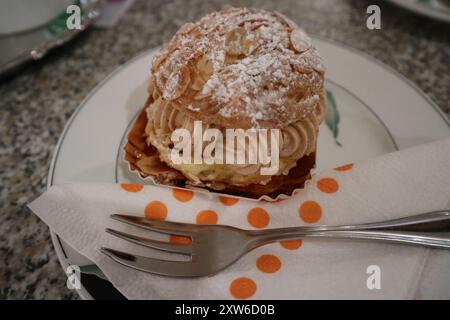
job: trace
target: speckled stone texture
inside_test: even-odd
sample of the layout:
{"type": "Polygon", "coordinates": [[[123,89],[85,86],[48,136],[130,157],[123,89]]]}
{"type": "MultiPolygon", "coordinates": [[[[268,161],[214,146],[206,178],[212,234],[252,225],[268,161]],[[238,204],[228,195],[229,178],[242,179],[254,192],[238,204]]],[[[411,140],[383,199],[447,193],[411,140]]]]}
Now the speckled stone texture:
{"type": "Polygon", "coordinates": [[[66,279],[51,243],[48,227],[26,209],[26,204],[45,191],[49,166],[54,148],[67,120],[81,101],[99,82],[116,68],[142,51],[168,41],[177,29],[186,22],[198,19],[206,13],[229,6],[253,6],[282,12],[298,23],[310,34],[337,41],[359,49],[373,56],[397,70],[415,83],[436,102],[445,113],[450,117],[450,25],[433,21],[402,10],[383,1],[350,0],[234,1],[196,1],[138,0],[114,29],[92,29],[65,46],[54,51],[41,61],[26,66],[14,75],[0,82],[0,299],[78,299],[78,294],[65,288],[66,279]],[[382,30],[372,32],[366,28],[366,7],[371,4],[379,4],[382,9],[382,30]]]}

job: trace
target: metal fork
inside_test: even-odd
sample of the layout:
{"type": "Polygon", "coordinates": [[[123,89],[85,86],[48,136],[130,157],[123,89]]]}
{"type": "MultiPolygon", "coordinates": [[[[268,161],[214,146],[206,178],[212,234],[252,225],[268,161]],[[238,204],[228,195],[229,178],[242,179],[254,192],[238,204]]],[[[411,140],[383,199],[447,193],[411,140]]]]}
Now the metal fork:
{"type": "Polygon", "coordinates": [[[229,226],[221,225],[201,225],[151,220],[141,217],[123,214],[113,214],[110,218],[141,228],[167,234],[189,237],[192,243],[187,244],[178,244],[154,240],[125,233],[111,229],[105,229],[108,233],[131,242],[158,250],[190,256],[190,261],[170,261],[141,256],[103,247],[101,251],[119,263],[135,269],[160,275],[175,277],[201,277],[215,274],[232,264],[248,252],[262,245],[276,241],[299,239],[307,237],[316,237],[376,240],[423,246],[433,248],[450,249],[450,211],[444,210],[388,221],[355,225],[325,226],[308,226],[260,230],[244,230],[229,226]]]}

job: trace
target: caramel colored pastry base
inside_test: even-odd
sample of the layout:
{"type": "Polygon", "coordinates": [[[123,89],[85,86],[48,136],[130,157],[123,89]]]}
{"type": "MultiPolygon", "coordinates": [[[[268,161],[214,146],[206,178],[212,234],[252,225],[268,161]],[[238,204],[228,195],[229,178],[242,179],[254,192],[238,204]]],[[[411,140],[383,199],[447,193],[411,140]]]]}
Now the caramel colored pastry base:
{"type": "MultiPolygon", "coordinates": [[[[137,171],[143,178],[151,176],[158,183],[171,186],[184,187],[189,185],[189,181],[178,171],[170,167],[160,160],[158,152],[156,148],[146,143],[145,127],[147,123],[147,116],[144,108],[136,120],[128,135],[128,141],[124,148],[125,152],[125,159],[130,165],[131,169],[137,171]]],[[[290,170],[288,175],[283,175],[275,176],[266,184],[253,184],[243,187],[229,185],[225,185],[223,189],[219,190],[209,189],[212,191],[227,194],[258,199],[264,195],[274,199],[280,194],[284,194],[290,196],[295,189],[303,188],[306,181],[311,178],[310,172],[315,166],[315,151],[309,155],[303,157],[298,160],[296,166],[290,170]]],[[[146,106],[148,105],[149,101],[147,101],[146,106]]]]}

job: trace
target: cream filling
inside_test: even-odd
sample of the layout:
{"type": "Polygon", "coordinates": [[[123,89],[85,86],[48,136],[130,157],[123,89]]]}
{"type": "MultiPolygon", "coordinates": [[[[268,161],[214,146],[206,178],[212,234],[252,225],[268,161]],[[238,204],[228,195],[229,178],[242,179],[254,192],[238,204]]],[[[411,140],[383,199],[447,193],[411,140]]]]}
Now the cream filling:
{"type": "MultiPolygon", "coordinates": [[[[236,165],[232,164],[176,164],[171,161],[169,156],[171,151],[172,143],[170,138],[173,131],[180,128],[187,129],[192,135],[194,127],[194,120],[176,109],[168,102],[158,97],[147,110],[148,121],[146,131],[148,136],[147,141],[157,148],[163,161],[181,172],[191,181],[199,185],[210,182],[221,182],[233,185],[246,185],[254,183],[265,184],[270,181],[271,176],[260,175],[261,164],[236,165]]],[[[297,160],[315,151],[318,132],[318,127],[325,117],[326,107],[323,96],[313,112],[305,118],[281,129],[279,145],[279,169],[275,175],[287,174],[291,168],[295,167],[297,160]]],[[[203,123],[203,131],[214,126],[203,123]]],[[[226,143],[226,139],[224,134],[224,146],[226,143]]]]}

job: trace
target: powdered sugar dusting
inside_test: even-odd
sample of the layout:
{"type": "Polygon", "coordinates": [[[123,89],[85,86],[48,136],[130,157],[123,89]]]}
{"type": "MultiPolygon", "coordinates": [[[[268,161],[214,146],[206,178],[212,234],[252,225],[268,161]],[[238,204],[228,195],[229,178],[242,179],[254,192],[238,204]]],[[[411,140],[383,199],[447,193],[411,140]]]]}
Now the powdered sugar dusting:
{"type": "Polygon", "coordinates": [[[194,24],[189,24],[181,28],[172,40],[163,58],[159,55],[153,62],[153,69],[157,87],[162,93],[163,98],[167,100],[180,99],[174,103],[182,104],[196,96],[200,110],[204,104],[215,108],[207,107],[207,112],[215,112],[223,118],[247,118],[252,127],[258,127],[262,121],[277,119],[294,121],[302,117],[308,116],[319,100],[319,95],[323,88],[323,63],[315,48],[311,45],[311,40],[302,30],[294,29],[293,23],[288,21],[278,14],[256,9],[229,9],[224,11],[210,14],[194,24]],[[208,57],[212,65],[212,74],[203,75],[197,63],[204,56],[208,57]],[[186,86],[186,78],[196,85],[186,86]]]}

